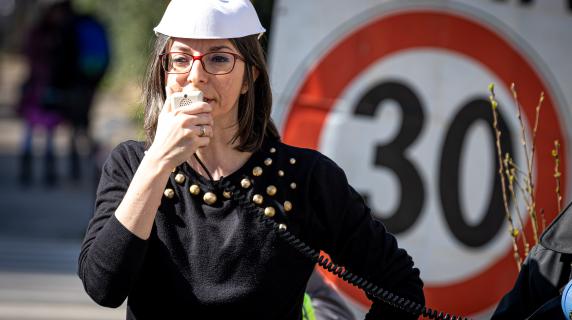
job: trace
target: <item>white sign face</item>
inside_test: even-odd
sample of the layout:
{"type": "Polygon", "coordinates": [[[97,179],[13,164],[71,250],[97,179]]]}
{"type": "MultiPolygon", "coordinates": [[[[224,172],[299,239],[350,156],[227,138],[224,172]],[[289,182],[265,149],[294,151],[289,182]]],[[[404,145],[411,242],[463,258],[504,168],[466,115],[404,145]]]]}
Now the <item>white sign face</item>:
{"type": "MultiPolygon", "coordinates": [[[[374,117],[356,117],[352,109],[366,89],[376,84],[390,81],[400,83],[416,92],[420,100],[425,119],[420,135],[406,150],[405,155],[420,176],[420,183],[424,186],[425,200],[417,221],[400,235],[400,245],[407,249],[421,269],[424,281],[428,283],[444,283],[457,281],[478,272],[506,253],[512,245],[503,216],[499,215],[502,225],[484,245],[467,250],[467,246],[451,236],[439,203],[439,170],[442,153],[460,153],[459,188],[462,213],[469,225],[479,225],[488,206],[492,186],[496,175],[494,160],[496,156],[494,139],[484,121],[476,122],[469,128],[461,150],[445,150],[442,145],[447,131],[461,107],[472,99],[481,99],[487,102],[486,87],[490,81],[501,82],[478,64],[461,56],[440,50],[421,49],[394,55],[373,65],[349,86],[328,117],[322,132],[319,149],[331,157],[348,172],[350,182],[361,194],[367,194],[370,207],[381,218],[397,210],[400,199],[417,198],[413,195],[407,196],[401,195],[398,174],[389,168],[375,165],[376,147],[390,144],[397,136],[404,120],[401,108],[395,101],[389,100],[380,105],[374,117]],[[435,258],[439,252],[448,252],[436,263],[435,258]],[[352,152],[348,152],[349,145],[355,148],[359,156],[352,152]],[[435,69],[427,73],[427,66],[435,69]]],[[[506,89],[497,86],[497,96],[504,101],[510,101],[510,96],[506,89]]],[[[517,133],[520,128],[516,117],[507,117],[511,131],[517,133]]],[[[520,152],[514,156],[518,159],[524,159],[524,154],[520,152]]],[[[485,112],[490,112],[488,103],[484,103],[485,112]]],[[[508,112],[511,116],[515,109],[509,108],[508,112]]]]}
{"type": "MultiPolygon", "coordinates": [[[[274,117],[281,129],[286,143],[318,149],[338,163],[346,172],[350,182],[364,197],[374,213],[397,236],[400,246],[406,248],[421,271],[428,305],[433,308],[467,316],[488,318],[499,300],[513,285],[517,271],[503,206],[491,112],[487,88],[492,81],[500,105],[503,153],[509,150],[521,168],[526,169],[525,155],[520,144],[520,126],[510,88],[516,82],[527,140],[531,138],[537,100],[542,90],[545,95],[537,138],[534,170],[537,206],[544,209],[548,220],[557,214],[552,174],[553,160],[550,154],[554,140],[560,141],[564,191],[570,178],[568,140],[572,137],[569,104],[572,100],[572,66],[567,55],[572,50],[572,12],[565,1],[540,2],[527,5],[494,1],[373,1],[299,1],[277,2],[273,24],[270,63],[275,102],[274,117]],[[319,14],[329,19],[314,19],[319,14]]],[[[352,299],[365,306],[367,300],[339,282],[338,286],[352,299]]],[[[517,202],[521,212],[525,212],[524,203],[517,202]]]]}

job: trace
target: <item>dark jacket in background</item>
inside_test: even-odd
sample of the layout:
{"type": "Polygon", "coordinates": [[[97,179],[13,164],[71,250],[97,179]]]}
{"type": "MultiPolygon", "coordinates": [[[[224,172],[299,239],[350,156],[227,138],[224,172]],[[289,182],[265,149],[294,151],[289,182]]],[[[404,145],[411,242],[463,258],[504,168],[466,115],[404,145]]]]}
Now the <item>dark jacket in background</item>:
{"type": "Polygon", "coordinates": [[[570,203],[544,232],[538,245],[534,246],[524,263],[512,290],[503,297],[493,315],[492,320],[509,319],[528,319],[532,320],[549,319],[565,319],[560,304],[560,292],[568,282],[571,274],[572,252],[572,211],[570,203]]]}

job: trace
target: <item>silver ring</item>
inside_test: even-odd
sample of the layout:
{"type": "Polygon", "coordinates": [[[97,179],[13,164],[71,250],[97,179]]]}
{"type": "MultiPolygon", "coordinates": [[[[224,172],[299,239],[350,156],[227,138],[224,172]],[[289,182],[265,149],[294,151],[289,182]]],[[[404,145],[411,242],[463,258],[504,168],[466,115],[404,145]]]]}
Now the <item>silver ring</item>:
{"type": "Polygon", "coordinates": [[[200,137],[204,137],[206,135],[206,131],[205,127],[201,125],[200,127],[199,125],[200,131],[200,132],[198,136],[200,137]]]}

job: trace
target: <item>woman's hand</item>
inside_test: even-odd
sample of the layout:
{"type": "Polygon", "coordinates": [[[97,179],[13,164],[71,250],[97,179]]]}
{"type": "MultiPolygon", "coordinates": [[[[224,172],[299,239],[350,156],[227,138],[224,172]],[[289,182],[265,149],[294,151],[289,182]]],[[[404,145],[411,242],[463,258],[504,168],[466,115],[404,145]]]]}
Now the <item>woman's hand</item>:
{"type": "Polygon", "coordinates": [[[166,86],[167,97],[158,118],[157,128],[154,140],[146,155],[146,156],[153,157],[167,170],[171,170],[183,162],[191,158],[197,149],[208,145],[213,134],[212,126],[213,122],[211,113],[212,107],[208,104],[202,101],[193,103],[173,110],[170,97],[175,91],[171,88],[166,86]]]}

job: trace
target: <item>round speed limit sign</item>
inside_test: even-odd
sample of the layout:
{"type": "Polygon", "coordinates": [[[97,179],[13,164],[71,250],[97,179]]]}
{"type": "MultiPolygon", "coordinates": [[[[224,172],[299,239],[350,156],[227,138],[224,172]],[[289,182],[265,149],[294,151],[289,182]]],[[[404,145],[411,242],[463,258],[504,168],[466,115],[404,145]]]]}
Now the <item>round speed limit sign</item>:
{"type": "MultiPolygon", "coordinates": [[[[543,76],[523,51],[499,32],[466,15],[445,11],[407,9],[380,16],[342,36],[321,56],[302,82],[291,103],[284,127],[284,140],[288,143],[320,150],[334,159],[347,172],[350,182],[364,197],[373,211],[399,239],[400,243],[414,258],[424,280],[427,304],[433,308],[459,314],[474,314],[492,308],[512,286],[517,272],[505,217],[497,168],[495,142],[487,85],[495,81],[500,104],[503,151],[512,153],[519,164],[525,169],[525,159],[520,143],[520,129],[509,89],[512,82],[516,82],[527,132],[532,130],[539,93],[545,93],[536,145],[536,157],[534,163],[537,207],[543,209],[549,222],[557,212],[552,171],[554,166],[550,151],[556,138],[566,148],[555,99],[543,76]]],[[[366,304],[367,299],[339,280],[333,279],[347,294],[366,304]]],[[[565,172],[566,159],[561,159],[561,171],[565,172]]]]}

